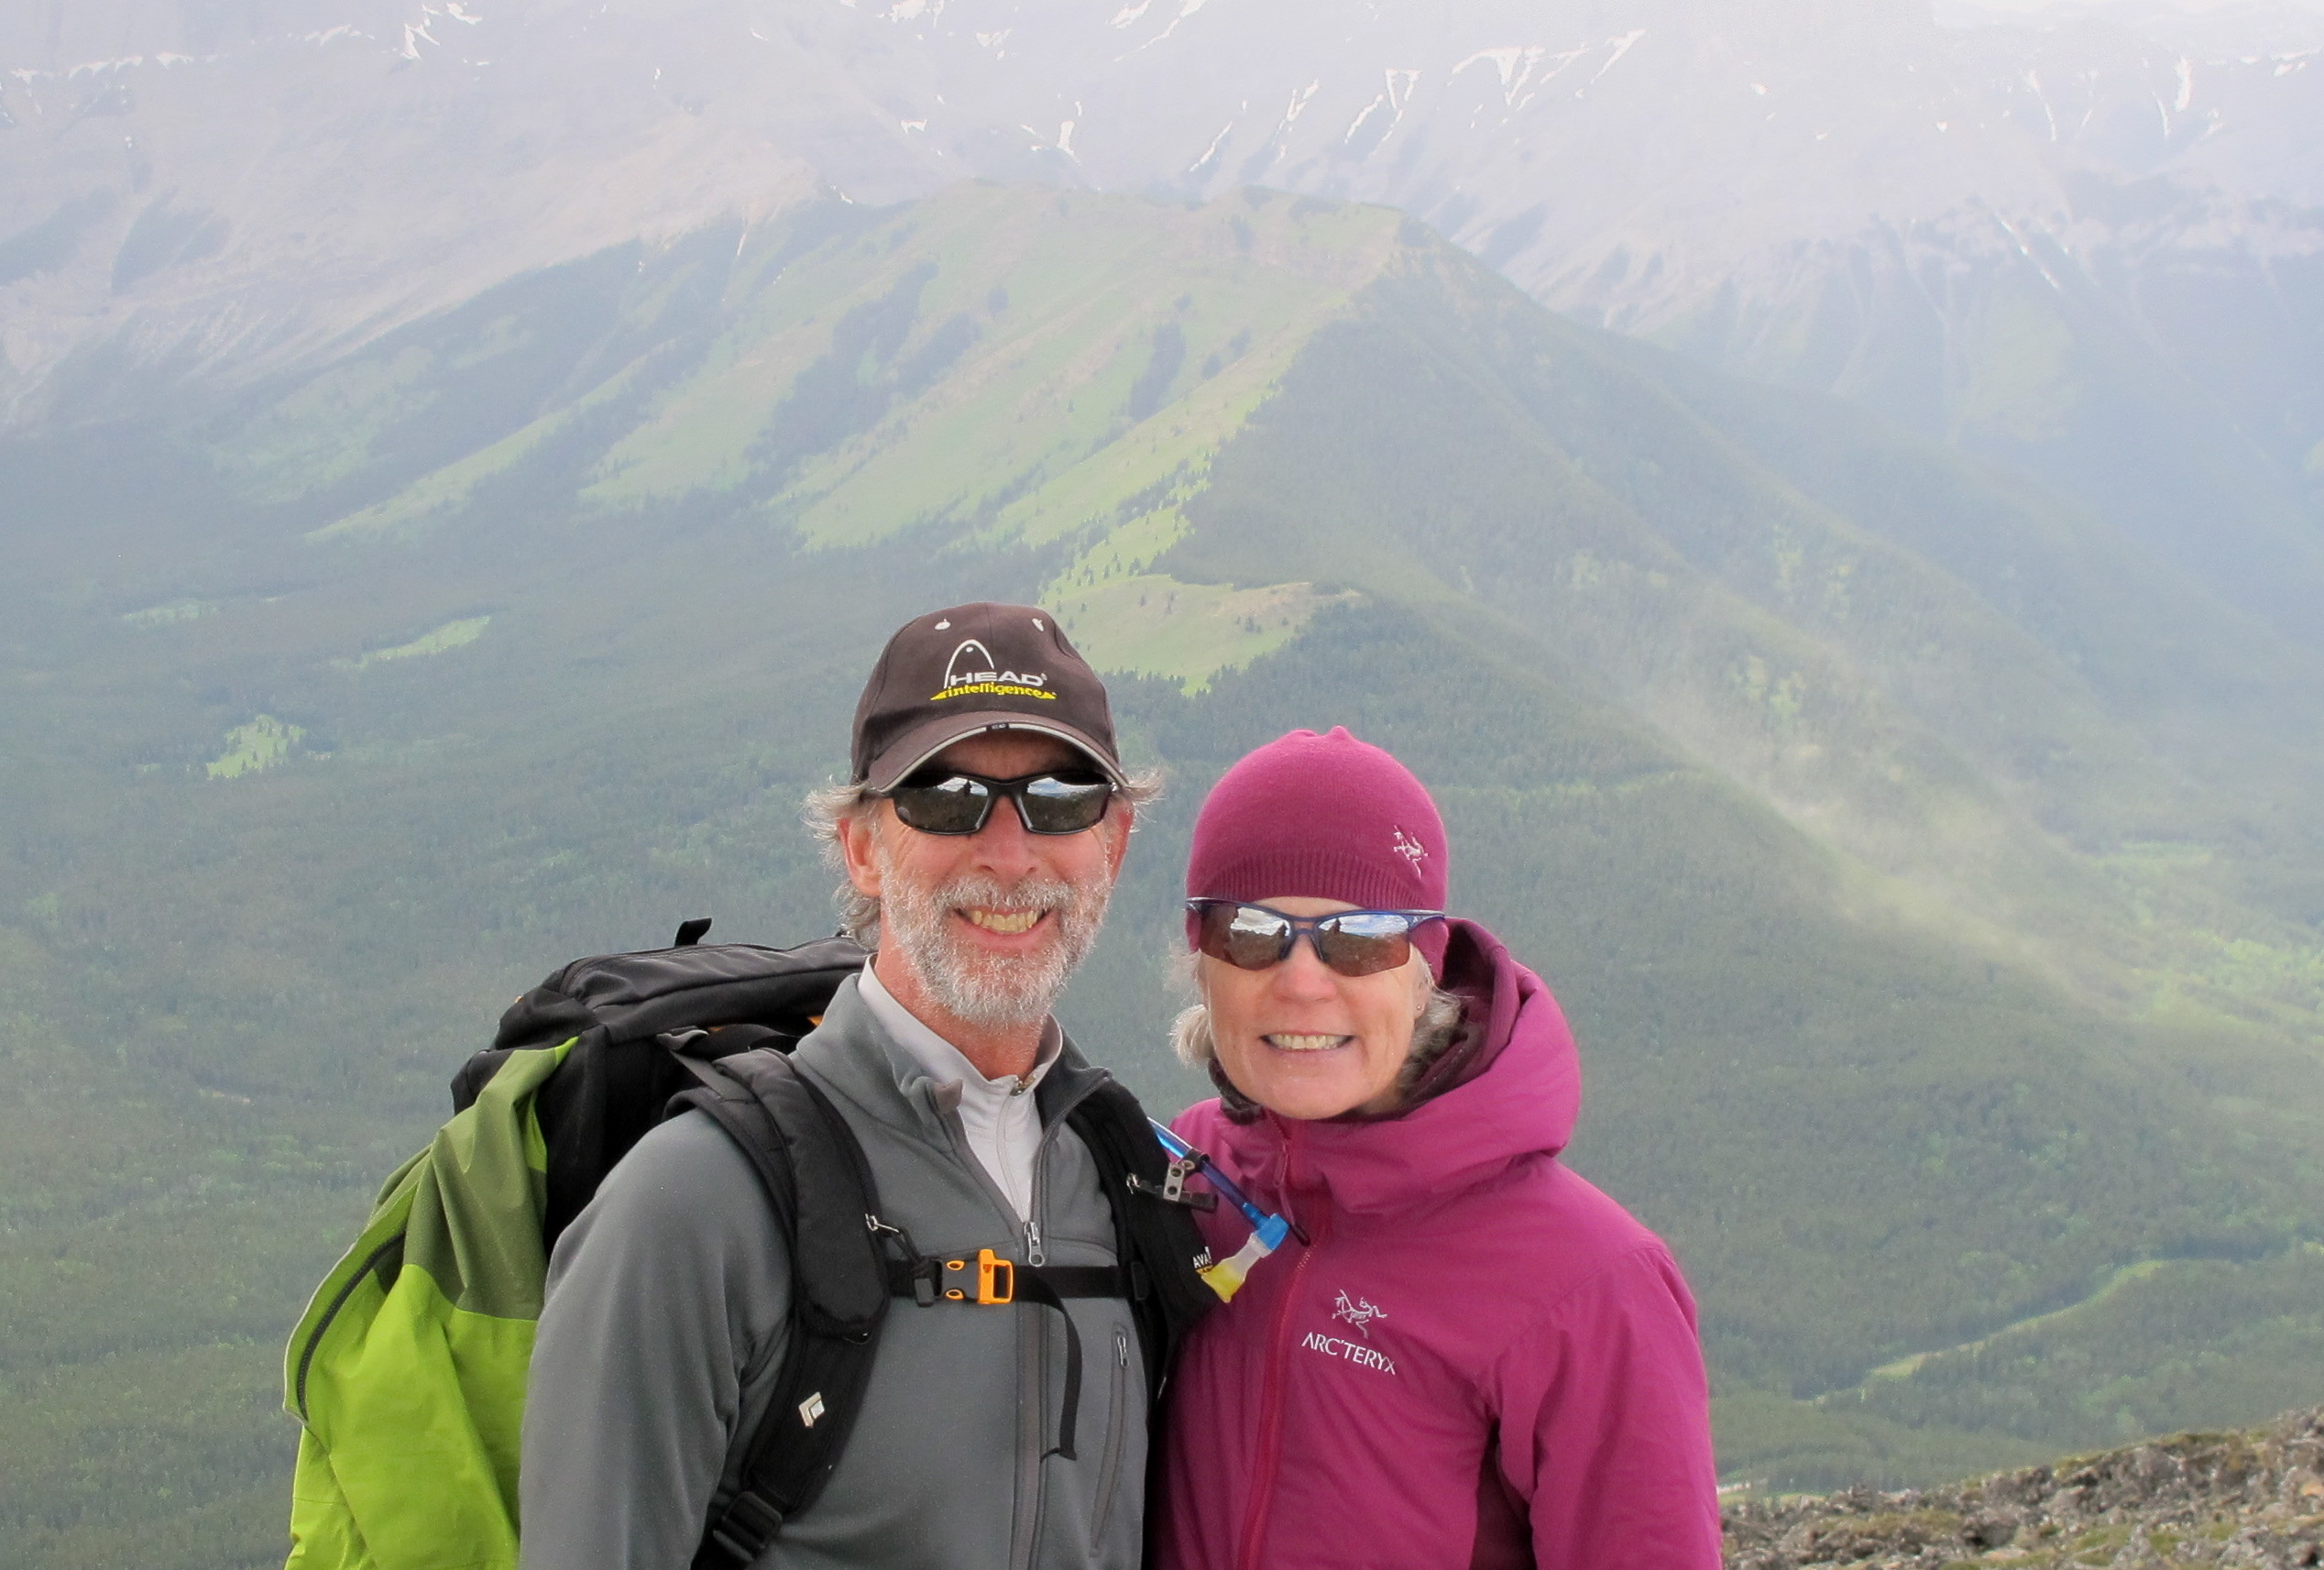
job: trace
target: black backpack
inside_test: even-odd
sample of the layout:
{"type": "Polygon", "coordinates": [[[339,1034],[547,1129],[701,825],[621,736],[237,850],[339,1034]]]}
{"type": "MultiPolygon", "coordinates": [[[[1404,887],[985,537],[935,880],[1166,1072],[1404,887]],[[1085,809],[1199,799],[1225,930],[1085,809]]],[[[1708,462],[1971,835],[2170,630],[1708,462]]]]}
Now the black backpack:
{"type": "MultiPolygon", "coordinates": [[[[745,1566],[762,1554],[787,1519],[809,1506],[835,1467],[864,1394],[889,1302],[899,1296],[931,1304],[937,1293],[975,1290],[976,1262],[918,1256],[904,1235],[884,1223],[869,1165],[847,1124],[786,1055],[817,1023],[840,983],[865,964],[867,952],[841,937],[784,949],[700,943],[709,920],[685,922],[672,949],[580,959],[556,972],[504,1013],[494,1045],[472,1057],[453,1079],[455,1111],[465,1110],[513,1051],[576,1042],[534,1101],[549,1157],[543,1244],[552,1247],[620,1158],[664,1116],[698,1108],[720,1125],[751,1160],[787,1241],[795,1275],[790,1342],[765,1421],[748,1446],[743,1488],[709,1521],[695,1565],[701,1570],[745,1566]]],[[[1013,1295],[1059,1308],[1069,1296],[1125,1299],[1139,1337],[1154,1400],[1183,1334],[1218,1299],[1194,1271],[1208,1255],[1185,1205],[1166,1200],[1167,1160],[1127,1088],[1109,1081],[1070,1110],[1066,1119],[1091,1152],[1114,1215],[1119,1268],[1015,1267],[1007,1284],[1013,1295]]],[[[1068,1315],[1068,1363],[1060,1448],[1070,1456],[1080,1374],[1080,1343],[1068,1315]]]]}

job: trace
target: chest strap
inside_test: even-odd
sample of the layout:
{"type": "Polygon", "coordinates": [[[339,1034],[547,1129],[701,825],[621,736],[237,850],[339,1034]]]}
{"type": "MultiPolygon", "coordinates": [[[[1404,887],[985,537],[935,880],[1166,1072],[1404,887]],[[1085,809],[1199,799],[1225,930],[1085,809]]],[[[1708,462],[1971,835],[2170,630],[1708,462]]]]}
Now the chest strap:
{"type": "Polygon", "coordinates": [[[1002,1306],[1020,1298],[1046,1303],[1063,1299],[1135,1299],[1145,1295],[1136,1289],[1135,1273],[1112,1266],[1072,1267],[1020,1265],[985,1247],[971,1256],[926,1256],[913,1261],[889,1260],[887,1273],[891,1296],[912,1299],[920,1306],[1002,1306]]]}
{"type": "Polygon", "coordinates": [[[1055,1308],[1063,1321],[1067,1338],[1067,1367],[1058,1444],[1048,1454],[1074,1460],[1083,1365],[1080,1337],[1064,1301],[1069,1299],[1134,1301],[1140,1296],[1138,1272],[1111,1266],[1075,1267],[1019,1265],[985,1247],[973,1256],[929,1256],[909,1262],[890,1260],[887,1268],[891,1296],[910,1299],[922,1308],[1007,1306],[1020,1301],[1055,1308]]]}

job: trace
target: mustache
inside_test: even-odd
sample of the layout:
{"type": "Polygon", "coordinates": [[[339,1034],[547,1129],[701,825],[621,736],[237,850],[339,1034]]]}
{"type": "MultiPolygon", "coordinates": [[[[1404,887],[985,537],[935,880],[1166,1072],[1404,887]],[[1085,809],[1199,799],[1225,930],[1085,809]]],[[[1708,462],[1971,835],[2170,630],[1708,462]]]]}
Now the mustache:
{"type": "Polygon", "coordinates": [[[930,893],[929,902],[945,910],[973,907],[1014,911],[1037,909],[1061,917],[1076,915],[1089,903],[1086,891],[1066,879],[1048,874],[1032,873],[1010,883],[988,873],[965,873],[941,884],[930,893]]]}

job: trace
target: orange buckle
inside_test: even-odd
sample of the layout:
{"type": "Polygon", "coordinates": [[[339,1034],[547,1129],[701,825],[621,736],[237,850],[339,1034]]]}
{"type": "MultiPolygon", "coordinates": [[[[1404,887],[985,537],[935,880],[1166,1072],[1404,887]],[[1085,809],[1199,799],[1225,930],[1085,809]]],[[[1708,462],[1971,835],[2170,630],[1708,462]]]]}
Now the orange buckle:
{"type": "Polygon", "coordinates": [[[1014,1262],[998,1257],[989,1248],[980,1250],[978,1259],[978,1293],[976,1301],[981,1304],[1006,1304],[1014,1301],[1014,1262]]]}
{"type": "Polygon", "coordinates": [[[941,1270],[946,1283],[942,1294],[947,1301],[989,1306],[1012,1304],[1014,1294],[1014,1264],[1008,1259],[996,1255],[991,1248],[981,1249],[974,1262],[975,1275],[972,1298],[967,1280],[971,1263],[964,1258],[944,1259],[941,1270]]]}

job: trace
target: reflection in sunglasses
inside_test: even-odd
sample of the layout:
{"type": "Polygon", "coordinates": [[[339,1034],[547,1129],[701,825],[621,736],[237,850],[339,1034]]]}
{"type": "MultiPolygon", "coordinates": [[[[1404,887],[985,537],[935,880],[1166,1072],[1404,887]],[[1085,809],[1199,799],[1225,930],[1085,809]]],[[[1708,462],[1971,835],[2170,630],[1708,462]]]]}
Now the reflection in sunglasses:
{"type": "Polygon", "coordinates": [[[1224,900],[1196,898],[1187,904],[1198,917],[1197,948],[1201,953],[1247,971],[1263,971],[1288,959],[1299,939],[1306,937],[1321,962],[1337,973],[1353,978],[1397,968],[1409,961],[1411,930],[1425,921],[1445,919],[1443,911],[1360,910],[1302,917],[1266,906],[1224,900]]]}
{"type": "Polygon", "coordinates": [[[1049,772],[1002,780],[960,772],[909,779],[886,793],[902,822],[920,832],[941,835],[973,835],[985,827],[995,801],[1004,796],[1014,802],[1021,823],[1030,834],[1062,835],[1084,832],[1102,820],[1116,787],[1103,779],[1049,772]]]}

